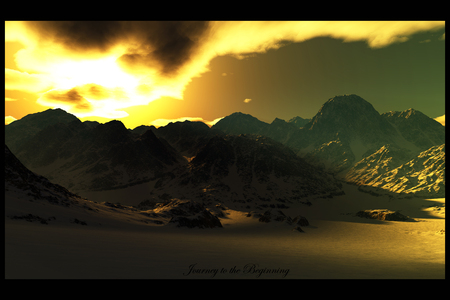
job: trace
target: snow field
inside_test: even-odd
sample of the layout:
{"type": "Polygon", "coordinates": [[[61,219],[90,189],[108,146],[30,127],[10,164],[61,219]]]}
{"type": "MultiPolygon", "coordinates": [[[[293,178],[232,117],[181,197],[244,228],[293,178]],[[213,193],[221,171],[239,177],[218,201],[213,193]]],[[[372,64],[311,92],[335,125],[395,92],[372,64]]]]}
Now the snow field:
{"type": "Polygon", "coordinates": [[[279,222],[261,223],[254,216],[248,217],[246,212],[228,210],[226,218],[221,219],[224,228],[196,229],[142,225],[117,217],[108,221],[98,220],[103,225],[87,226],[71,223],[49,223],[49,225],[6,218],[5,227],[5,278],[83,278],[150,279],[154,278],[181,279],[347,279],[374,279],[397,278],[406,279],[429,278],[445,278],[445,234],[437,233],[445,227],[445,200],[401,199],[391,200],[387,197],[374,197],[357,191],[357,187],[345,185],[346,195],[327,199],[316,199],[311,206],[297,205],[284,212],[291,216],[301,214],[307,218],[311,225],[303,228],[305,233],[293,232],[291,226],[279,222]],[[414,218],[419,222],[385,222],[354,217],[351,213],[367,208],[385,208],[393,210],[403,208],[402,213],[414,218]]]}

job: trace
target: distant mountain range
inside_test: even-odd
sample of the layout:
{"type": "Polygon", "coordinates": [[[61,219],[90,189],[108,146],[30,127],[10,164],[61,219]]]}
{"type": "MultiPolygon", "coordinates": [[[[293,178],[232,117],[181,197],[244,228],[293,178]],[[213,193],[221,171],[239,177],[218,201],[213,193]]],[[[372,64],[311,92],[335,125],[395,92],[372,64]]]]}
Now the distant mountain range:
{"type": "Polygon", "coordinates": [[[413,109],[400,112],[390,112],[379,114],[372,105],[357,95],[335,96],[327,101],[312,119],[293,118],[287,122],[277,118],[271,124],[263,122],[248,114],[234,113],[222,119],[211,128],[203,123],[190,121],[171,123],[163,127],[140,126],[132,130],[128,129],[118,120],[102,124],[95,122],[82,122],[74,116],[58,109],[32,114],[5,126],[5,143],[22,163],[31,170],[73,191],[113,189],[155,180],[154,197],[196,197],[212,200],[216,198],[230,197],[238,203],[249,203],[275,197],[282,200],[296,201],[311,195],[331,195],[340,193],[339,180],[383,189],[393,192],[437,196],[445,195],[445,127],[436,121],[413,109]]]}
{"type": "MultiPolygon", "coordinates": [[[[400,188],[385,184],[376,183],[372,180],[362,180],[355,174],[366,173],[378,174],[378,180],[389,180],[385,176],[389,176],[390,181],[409,182],[408,186],[415,182],[412,178],[413,174],[401,172],[382,175],[379,172],[388,161],[391,168],[396,168],[415,160],[428,151],[435,154],[438,165],[445,165],[445,127],[435,120],[412,108],[401,112],[390,112],[379,114],[370,103],[356,95],[342,95],[328,100],[314,117],[301,127],[294,128],[291,122],[287,122],[277,119],[270,124],[262,122],[251,116],[238,113],[227,116],[212,127],[231,134],[253,133],[267,136],[288,146],[308,162],[325,169],[343,179],[352,183],[381,188],[393,192],[399,192],[424,195],[424,190],[421,185],[404,188],[400,188]],[[386,154],[388,148],[389,160],[376,160],[373,158],[381,153],[386,154]]],[[[438,187],[427,190],[430,196],[441,196],[445,194],[445,167],[443,167],[438,177],[431,180],[439,182],[438,187]]],[[[422,176],[426,176],[428,168],[423,166],[422,176]]]]}
{"type": "Polygon", "coordinates": [[[163,143],[150,130],[136,137],[118,121],[113,121],[93,127],[77,119],[69,122],[59,122],[46,127],[34,135],[19,141],[20,135],[10,135],[6,127],[7,142],[13,140],[11,150],[30,169],[72,190],[89,190],[102,189],[126,185],[130,183],[149,180],[160,175],[172,167],[184,161],[183,157],[168,145],[163,143]]]}

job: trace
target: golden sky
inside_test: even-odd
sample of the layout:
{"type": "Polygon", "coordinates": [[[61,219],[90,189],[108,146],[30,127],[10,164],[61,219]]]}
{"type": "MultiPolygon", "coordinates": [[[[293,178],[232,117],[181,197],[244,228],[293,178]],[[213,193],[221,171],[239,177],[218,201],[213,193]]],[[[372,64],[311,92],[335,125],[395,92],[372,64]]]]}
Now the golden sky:
{"type": "MultiPolygon", "coordinates": [[[[5,21],[5,123],[32,113],[52,108],[61,108],[83,120],[96,120],[103,122],[113,119],[120,119],[129,129],[144,124],[164,125],[170,120],[199,120],[211,124],[235,110],[258,106],[258,100],[261,106],[253,112],[272,118],[268,111],[272,110],[267,99],[265,106],[258,92],[243,92],[244,87],[253,87],[262,91],[271,84],[255,79],[257,75],[252,75],[238,82],[234,81],[242,72],[234,72],[228,67],[240,61],[244,63],[256,55],[271,53],[292,43],[299,43],[323,37],[335,39],[342,43],[364,42],[365,48],[373,51],[397,44],[405,44],[413,35],[426,32],[432,33],[445,28],[445,21],[236,21],[200,22],[132,21],[5,21]],[[227,89],[222,93],[231,100],[220,100],[218,93],[227,83],[227,89]],[[217,72],[212,72],[212,65],[221,65],[217,72]],[[217,75],[213,84],[212,75],[217,75]],[[232,62],[225,57],[233,58],[232,62]]],[[[280,79],[288,69],[288,65],[280,69],[280,79]]],[[[265,72],[252,65],[255,74],[265,72]]],[[[318,100],[322,104],[335,95],[318,100]]],[[[302,74],[299,78],[306,82],[307,76],[302,74]]],[[[338,94],[340,89],[329,91],[338,94]]],[[[272,99],[272,104],[280,100],[272,99]]],[[[284,110],[290,110],[290,104],[284,110]]]]}

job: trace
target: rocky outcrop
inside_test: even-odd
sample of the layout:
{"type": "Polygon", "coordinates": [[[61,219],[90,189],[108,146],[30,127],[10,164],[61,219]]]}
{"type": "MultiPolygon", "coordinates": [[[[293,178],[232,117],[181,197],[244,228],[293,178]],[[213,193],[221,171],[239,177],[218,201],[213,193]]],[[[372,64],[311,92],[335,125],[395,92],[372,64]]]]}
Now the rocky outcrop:
{"type": "Polygon", "coordinates": [[[385,113],[381,115],[383,117],[394,126],[407,141],[412,143],[420,149],[423,150],[427,149],[433,146],[445,143],[445,127],[434,119],[430,118],[421,112],[411,108],[404,111],[393,111],[385,113]]]}
{"type": "Polygon", "coordinates": [[[280,210],[275,211],[277,212],[272,212],[271,210],[267,210],[262,214],[258,220],[260,221],[258,222],[268,223],[272,221],[281,222],[283,222],[289,225],[294,225],[293,229],[298,231],[301,232],[305,232],[299,227],[309,226],[309,221],[304,217],[300,215],[299,215],[294,218],[292,218],[284,213],[280,210]]]}
{"type": "Polygon", "coordinates": [[[15,156],[5,144],[5,192],[12,190],[17,189],[28,195],[31,199],[41,201],[45,200],[52,204],[67,206],[78,203],[83,198],[67,190],[66,188],[51,182],[46,178],[27,169],[15,156]]]}
{"type": "Polygon", "coordinates": [[[414,157],[400,150],[385,146],[375,153],[362,160],[351,169],[345,177],[346,181],[360,185],[373,187],[390,192],[397,193],[428,197],[445,197],[445,144],[437,146],[434,146],[427,150],[423,151],[414,157]]]}
{"type": "MultiPolygon", "coordinates": [[[[154,196],[169,194],[171,198],[199,199],[205,203],[225,203],[234,205],[233,208],[249,205],[255,207],[264,202],[276,201],[283,203],[299,202],[303,198],[313,195],[328,195],[338,193],[342,191],[340,183],[331,175],[311,165],[287,147],[267,137],[251,135],[240,135],[238,136],[217,136],[210,139],[207,143],[188,164],[186,168],[180,168],[170,176],[161,177],[155,185],[154,196]]],[[[268,205],[273,203],[264,203],[268,205]]]]}
{"type": "Polygon", "coordinates": [[[163,203],[153,210],[156,214],[170,218],[168,224],[174,224],[178,227],[185,227],[192,228],[196,227],[201,228],[208,228],[223,227],[218,217],[212,214],[203,204],[189,200],[185,200],[173,199],[173,200],[163,203]]]}
{"type": "Polygon", "coordinates": [[[400,211],[393,211],[385,209],[374,209],[372,210],[366,210],[358,211],[355,215],[355,216],[364,218],[380,220],[385,221],[415,221],[415,220],[411,218],[400,213],[400,211]]]}
{"type": "Polygon", "coordinates": [[[56,183],[66,187],[73,191],[78,192],[85,190],[96,190],[117,188],[148,181],[181,164],[185,163],[185,159],[166,143],[161,140],[150,130],[136,136],[126,129],[123,123],[115,120],[102,124],[91,123],[87,124],[74,117],[62,122],[59,115],[63,113],[59,110],[50,110],[41,114],[37,114],[31,118],[26,118],[16,121],[5,127],[5,136],[6,144],[15,146],[10,148],[21,162],[29,169],[46,177],[56,183]],[[14,134],[19,129],[33,128],[34,126],[40,129],[28,134],[14,134]],[[41,121],[49,126],[43,127],[38,127],[41,121]],[[54,123],[46,122],[45,118],[54,119],[54,123]],[[10,128],[14,123],[14,127],[10,128]]]}

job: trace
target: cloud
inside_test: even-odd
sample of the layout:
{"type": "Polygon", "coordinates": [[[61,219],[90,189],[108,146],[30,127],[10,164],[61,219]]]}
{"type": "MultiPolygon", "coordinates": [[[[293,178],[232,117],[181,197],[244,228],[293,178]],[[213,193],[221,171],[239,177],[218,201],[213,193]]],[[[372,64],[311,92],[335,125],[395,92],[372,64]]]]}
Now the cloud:
{"type": "Polygon", "coordinates": [[[250,103],[248,102],[252,101],[252,99],[246,98],[244,101],[244,103],[250,103]]]}
{"type": "Polygon", "coordinates": [[[5,96],[5,101],[17,101],[17,99],[6,97],[5,96]]]}
{"type": "Polygon", "coordinates": [[[51,93],[40,97],[42,103],[71,105],[72,112],[83,113],[89,112],[93,115],[109,115],[128,115],[122,109],[130,106],[145,105],[164,96],[182,99],[185,88],[193,79],[208,71],[210,61],[217,56],[229,55],[241,58],[279,48],[290,42],[300,42],[317,37],[326,36],[342,40],[345,42],[364,41],[372,48],[384,47],[394,43],[405,42],[412,35],[418,32],[445,28],[445,21],[217,21],[211,22],[195,21],[8,21],[5,24],[5,41],[20,41],[25,47],[16,53],[15,60],[20,71],[6,71],[5,88],[51,93]],[[87,92],[77,87],[93,84],[105,88],[99,90],[98,98],[104,99],[104,92],[110,94],[111,110],[95,99],[95,91],[87,92]],[[79,97],[73,92],[70,96],[66,93],[75,87],[79,97]],[[119,89],[124,101],[119,100],[119,89]],[[49,89],[62,91],[57,93],[49,89]]]}
{"type": "Polygon", "coordinates": [[[436,121],[440,123],[444,126],[445,126],[445,114],[439,117],[435,118],[436,121]]]}
{"type": "Polygon", "coordinates": [[[121,118],[129,115],[125,112],[119,110],[129,106],[129,100],[125,91],[118,87],[114,88],[108,88],[95,84],[88,84],[68,89],[54,89],[42,94],[36,102],[42,105],[61,108],[71,113],[76,114],[80,117],[97,116],[108,118],[121,118]]]}
{"type": "Polygon", "coordinates": [[[59,107],[64,108],[71,112],[74,111],[80,112],[87,111],[91,111],[91,104],[78,92],[77,88],[73,88],[69,90],[51,90],[43,94],[37,101],[39,104],[43,105],[59,107]]]}
{"type": "Polygon", "coordinates": [[[29,74],[26,72],[22,72],[6,68],[5,69],[5,90],[18,90],[32,93],[36,93],[47,90],[51,88],[53,84],[48,76],[41,74],[29,74]]]}
{"type": "Polygon", "coordinates": [[[5,116],[5,125],[7,125],[16,120],[18,120],[12,116],[5,116]]]}
{"type": "Polygon", "coordinates": [[[169,74],[174,72],[188,60],[199,43],[199,39],[207,29],[209,22],[203,21],[31,21],[25,23],[26,29],[38,36],[38,43],[42,46],[50,43],[61,45],[66,51],[99,54],[106,54],[117,46],[124,46],[122,54],[118,61],[130,69],[145,66],[153,68],[157,65],[161,74],[169,74]]]}
{"type": "Polygon", "coordinates": [[[162,127],[168,125],[169,123],[182,122],[186,121],[197,122],[202,122],[211,127],[212,126],[222,119],[223,117],[218,118],[212,121],[207,121],[200,117],[180,117],[182,118],[170,119],[157,119],[149,123],[149,125],[152,125],[156,127],[162,127]]]}

